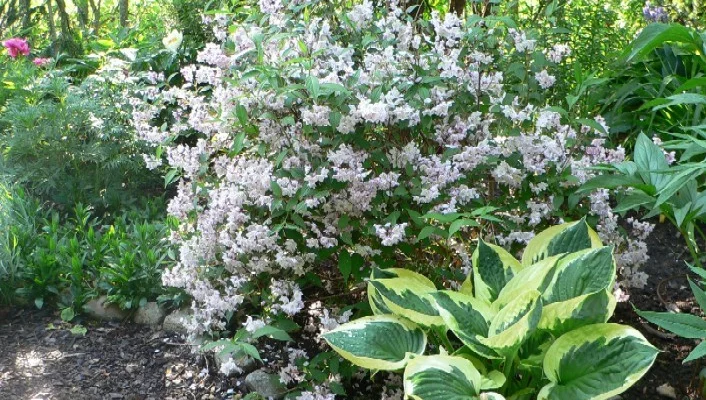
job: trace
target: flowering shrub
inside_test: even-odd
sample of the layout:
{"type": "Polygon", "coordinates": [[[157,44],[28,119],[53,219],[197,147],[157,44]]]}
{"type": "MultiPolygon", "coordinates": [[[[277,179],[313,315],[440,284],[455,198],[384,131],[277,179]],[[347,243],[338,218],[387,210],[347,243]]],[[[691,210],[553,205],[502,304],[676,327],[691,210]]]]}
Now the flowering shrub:
{"type": "MultiPolygon", "coordinates": [[[[402,266],[442,275],[450,286],[472,266],[465,246],[470,239],[481,237],[508,247],[528,242],[536,229],[590,204],[601,237],[617,240],[617,219],[600,191],[583,203],[573,189],[593,175],[587,168],[597,164],[624,160],[623,149],[606,150],[603,137],[608,129],[600,117],[579,119],[546,100],[556,80],[551,70],[571,53],[562,43],[540,43],[506,19],[433,14],[429,20],[414,20],[394,2],[386,8],[374,8],[370,1],[357,2],[351,9],[339,9],[329,3],[261,0],[259,10],[248,10],[246,19],[233,21],[223,15],[211,19],[215,36],[224,42],[207,44],[197,57],[198,64],[182,67],[184,86],[170,87],[161,83],[146,88],[135,101],[134,123],[141,138],[157,147],[156,155],[147,156],[149,166],[159,166],[165,157],[172,170],[167,178],[178,181],[178,189],[167,210],[182,223],[172,237],[180,246],[180,263],[163,275],[165,285],[183,288],[194,298],[192,333],[225,328],[224,318],[248,300],[265,307],[265,315],[295,315],[305,307],[305,284],[318,282],[331,292],[368,275],[371,266],[402,266]],[[331,269],[330,258],[337,258],[339,270],[331,269]]],[[[631,252],[618,260],[631,261],[631,252]]],[[[635,250],[624,243],[623,250],[635,250]]]]}

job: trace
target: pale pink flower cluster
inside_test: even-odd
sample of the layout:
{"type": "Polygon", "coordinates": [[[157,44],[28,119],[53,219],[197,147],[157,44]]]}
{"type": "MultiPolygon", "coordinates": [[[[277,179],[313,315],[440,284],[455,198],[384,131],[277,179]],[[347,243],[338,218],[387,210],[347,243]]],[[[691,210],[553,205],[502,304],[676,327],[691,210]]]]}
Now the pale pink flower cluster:
{"type": "MultiPolygon", "coordinates": [[[[172,237],[180,247],[178,264],[162,276],[165,285],[183,288],[194,298],[195,333],[223,326],[222,319],[244,302],[243,284],[268,274],[272,279],[264,306],[270,313],[293,315],[304,309],[304,294],[293,280],[326,265],[315,258],[322,250],[358,252],[368,262],[385,247],[415,243],[418,232],[407,209],[419,214],[465,212],[486,204],[501,208],[497,213],[519,225],[514,232],[495,232],[499,244],[527,243],[536,228],[554,222],[553,188],[569,189],[595,175],[589,168],[600,163],[623,160],[624,150],[606,149],[598,131],[582,128],[579,132],[558,113],[513,92],[514,82],[495,66],[503,60],[539,50],[540,43],[523,32],[461,20],[454,14],[433,14],[427,26],[417,25],[394,0],[383,9],[370,1],[356,1],[345,14],[346,24],[325,14],[301,15],[289,11],[292,1],[259,0],[261,11],[269,16],[262,25],[240,21],[222,43],[208,44],[197,56],[198,63],[180,69],[186,84],[158,91],[143,89],[143,100],[135,99],[134,125],[143,140],[166,149],[166,161],[181,172],[181,180],[167,210],[182,223],[172,237]],[[468,37],[471,28],[496,36],[502,44],[493,53],[468,37]],[[171,123],[158,126],[153,122],[167,109],[171,123]],[[576,177],[571,181],[560,181],[563,174],[576,177]],[[399,219],[386,219],[397,211],[399,219]]],[[[545,89],[557,83],[544,64],[528,67],[545,89]]],[[[614,220],[604,197],[591,202],[604,227],[614,220]]],[[[557,44],[546,52],[551,63],[569,55],[569,49],[557,44]]],[[[224,16],[210,21],[223,30],[228,24],[224,16]]],[[[325,314],[318,321],[329,328],[335,321],[325,314]]],[[[145,160],[157,167],[154,157],[145,160]]]]}

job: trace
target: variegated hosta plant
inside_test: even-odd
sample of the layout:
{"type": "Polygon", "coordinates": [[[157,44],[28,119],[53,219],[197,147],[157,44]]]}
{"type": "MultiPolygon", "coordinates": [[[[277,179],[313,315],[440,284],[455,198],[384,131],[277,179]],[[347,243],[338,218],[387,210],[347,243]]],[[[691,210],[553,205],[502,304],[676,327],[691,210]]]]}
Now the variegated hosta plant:
{"type": "Polygon", "coordinates": [[[616,269],[611,247],[603,246],[595,232],[582,220],[548,228],[530,241],[520,262],[501,247],[480,241],[473,255],[473,271],[458,291],[440,290],[425,276],[403,269],[374,270],[368,288],[368,296],[375,315],[353,321],[323,335],[334,350],[356,365],[373,370],[404,370],[404,387],[407,398],[422,400],[520,399],[559,400],[607,399],[625,391],[647,372],[659,352],[638,331],[630,327],[607,322],[616,307],[612,292],[616,269]],[[428,340],[440,344],[439,354],[425,355],[428,340]]]}

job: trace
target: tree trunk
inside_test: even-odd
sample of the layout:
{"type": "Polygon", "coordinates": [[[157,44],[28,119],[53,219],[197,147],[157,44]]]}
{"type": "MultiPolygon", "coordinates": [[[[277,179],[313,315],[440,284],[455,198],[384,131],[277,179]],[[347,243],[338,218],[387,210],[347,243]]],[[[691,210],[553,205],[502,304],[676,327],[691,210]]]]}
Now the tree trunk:
{"type": "Polygon", "coordinates": [[[128,11],[129,5],[129,0],[119,0],[119,16],[120,26],[122,27],[126,27],[128,23],[129,9],[128,11]]]}
{"type": "Polygon", "coordinates": [[[65,0],[56,0],[58,13],[59,13],[61,24],[61,28],[62,36],[67,40],[72,40],[70,18],[66,10],[65,0]]]}
{"type": "Polygon", "coordinates": [[[457,16],[462,17],[464,13],[466,4],[466,0],[450,0],[450,12],[454,12],[457,16]]]}
{"type": "Polygon", "coordinates": [[[51,52],[52,56],[57,56],[57,49],[58,41],[55,23],[54,20],[54,12],[52,4],[52,0],[47,0],[46,5],[46,13],[47,23],[48,23],[51,42],[51,52]]]}
{"type": "Polygon", "coordinates": [[[22,15],[22,31],[28,31],[31,27],[31,0],[20,0],[19,7],[20,5],[20,12],[22,15]]]}
{"type": "Polygon", "coordinates": [[[97,36],[100,29],[101,7],[101,0],[98,0],[98,3],[96,4],[95,0],[88,0],[93,13],[93,31],[97,36]]]}
{"type": "Polygon", "coordinates": [[[87,0],[73,0],[77,10],[77,19],[81,28],[81,30],[85,32],[89,23],[89,8],[87,0]]]}

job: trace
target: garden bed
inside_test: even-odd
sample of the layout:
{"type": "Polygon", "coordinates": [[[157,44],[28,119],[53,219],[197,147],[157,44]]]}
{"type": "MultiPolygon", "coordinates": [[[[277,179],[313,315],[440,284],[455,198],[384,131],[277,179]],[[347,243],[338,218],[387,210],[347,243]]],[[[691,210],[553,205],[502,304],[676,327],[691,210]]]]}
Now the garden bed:
{"type": "MultiPolygon", "coordinates": [[[[90,322],[86,336],[73,335],[55,312],[14,309],[0,314],[0,398],[9,400],[102,399],[229,399],[246,392],[241,377],[226,378],[218,375],[211,359],[194,354],[178,335],[154,330],[140,325],[90,322]]],[[[620,398],[625,400],[666,399],[656,388],[666,384],[674,388],[678,399],[697,399],[698,373],[703,363],[699,360],[684,366],[682,361],[695,345],[695,341],[673,337],[644,324],[631,309],[633,303],[638,309],[661,311],[675,307],[686,313],[698,311],[686,283],[684,259],[689,256],[675,230],[669,224],[658,224],[648,241],[650,260],[643,270],[649,274],[648,284],[642,289],[632,289],[629,303],[619,303],[614,320],[636,327],[662,352],[646,376],[620,398]]],[[[350,397],[355,398],[361,395],[351,387],[350,397]]],[[[366,394],[366,398],[380,397],[366,394]]]]}

